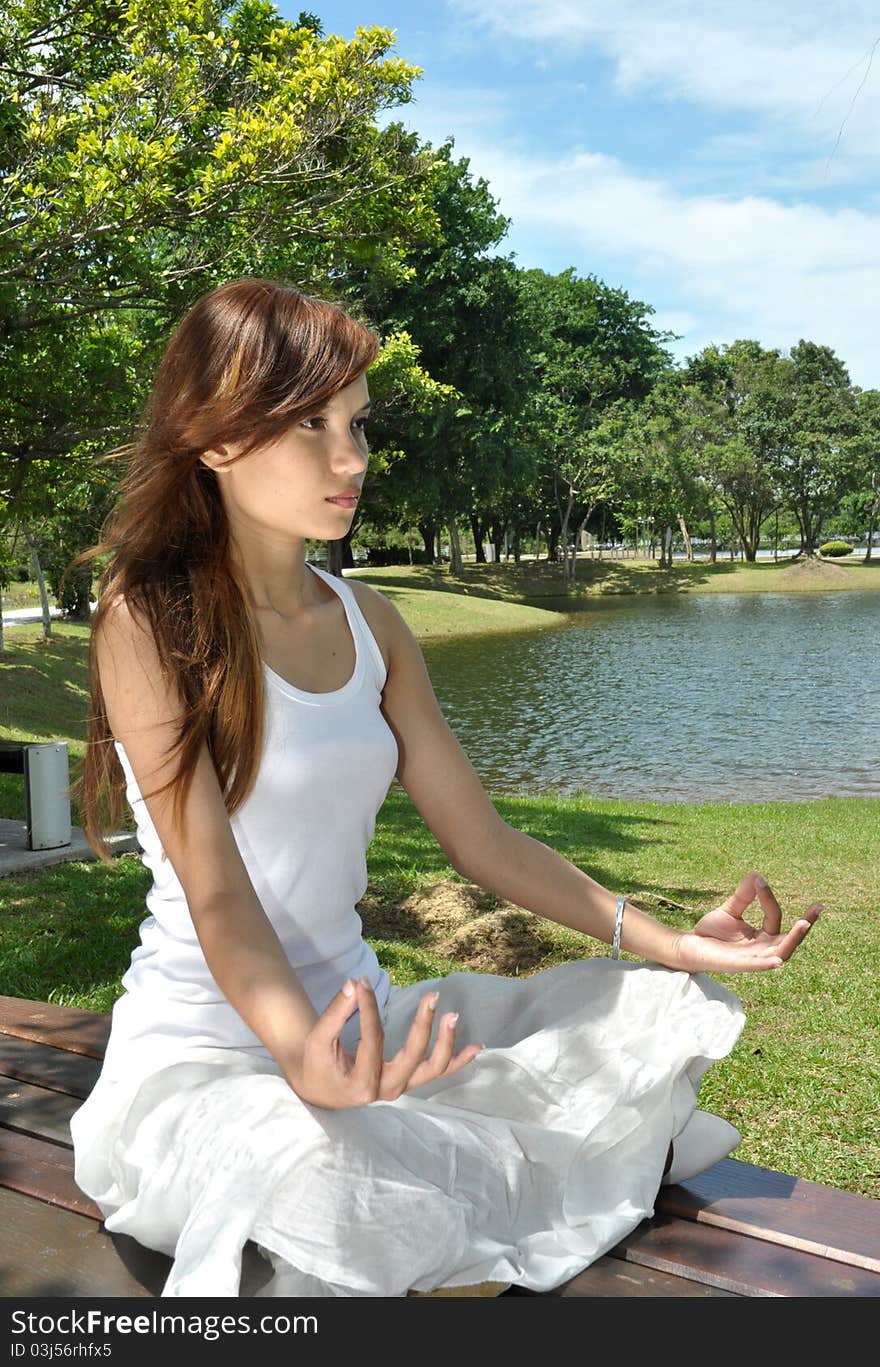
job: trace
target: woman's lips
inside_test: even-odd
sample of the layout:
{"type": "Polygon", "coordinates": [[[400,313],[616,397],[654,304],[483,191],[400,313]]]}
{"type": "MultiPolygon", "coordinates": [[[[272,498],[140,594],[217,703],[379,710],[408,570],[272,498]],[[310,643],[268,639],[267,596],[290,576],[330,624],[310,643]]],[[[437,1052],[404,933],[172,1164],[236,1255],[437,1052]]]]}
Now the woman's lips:
{"type": "Polygon", "coordinates": [[[349,497],[343,496],[338,496],[329,498],[325,500],[333,503],[341,507],[351,509],[356,507],[358,502],[358,497],[354,496],[349,497]]]}

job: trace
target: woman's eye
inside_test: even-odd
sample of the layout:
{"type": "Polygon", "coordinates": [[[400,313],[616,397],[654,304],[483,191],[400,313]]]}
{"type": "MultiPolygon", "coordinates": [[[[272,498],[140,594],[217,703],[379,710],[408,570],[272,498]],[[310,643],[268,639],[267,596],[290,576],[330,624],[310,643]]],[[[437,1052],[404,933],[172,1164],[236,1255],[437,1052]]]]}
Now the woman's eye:
{"type": "MultiPolygon", "coordinates": [[[[321,416],[316,416],[310,419],[303,420],[300,425],[309,429],[311,423],[324,424],[327,420],[321,416]]],[[[367,417],[355,419],[352,425],[356,427],[360,430],[364,430],[368,421],[367,417]]]]}

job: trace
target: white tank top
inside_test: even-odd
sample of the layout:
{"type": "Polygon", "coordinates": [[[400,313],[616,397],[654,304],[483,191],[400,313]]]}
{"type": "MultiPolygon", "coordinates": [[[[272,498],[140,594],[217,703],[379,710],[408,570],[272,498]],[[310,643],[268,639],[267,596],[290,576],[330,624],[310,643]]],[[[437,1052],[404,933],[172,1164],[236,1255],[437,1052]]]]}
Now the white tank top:
{"type": "MultiPolygon", "coordinates": [[[[323,693],[306,692],[287,682],[264,663],[266,705],[265,742],[255,787],[229,823],[257,896],[314,1007],[320,1014],[348,977],[368,976],[384,1017],[391,982],[362,936],[362,921],[355,908],[367,888],[366,853],[374,833],[375,820],[398,766],[397,741],[379,709],[386,673],[381,651],[349,584],[314,565],[308,566],[341,597],[356,650],[354,673],[340,689],[323,693]]],[[[187,905],[184,891],[159,839],[121,742],[115,741],[145,865],[154,879],[145,901],[150,915],[140,924],[140,940],[121,983],[125,991],[115,1004],[103,1072],[112,1077],[161,1065],[192,1048],[208,1045],[247,1050],[266,1058],[272,1056],[223,995],[208,968],[187,905]]],[[[359,1034],[358,1012],[353,1012],[341,1034],[342,1046],[352,1048],[359,1034]]]]}

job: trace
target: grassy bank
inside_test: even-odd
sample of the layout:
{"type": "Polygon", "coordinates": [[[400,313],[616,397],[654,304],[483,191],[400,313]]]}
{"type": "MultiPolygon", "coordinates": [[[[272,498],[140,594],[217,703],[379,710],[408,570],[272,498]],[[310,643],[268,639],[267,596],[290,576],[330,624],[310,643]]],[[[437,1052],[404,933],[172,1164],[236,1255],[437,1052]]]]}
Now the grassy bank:
{"type": "Polygon", "coordinates": [[[593,607],[597,597],[691,593],[784,593],[811,594],[844,591],[880,591],[880,558],[867,564],[830,561],[746,563],[723,561],[714,564],[677,562],[670,570],[661,570],[654,561],[620,560],[593,560],[579,555],[574,580],[567,595],[562,593],[560,566],[543,561],[506,562],[482,565],[465,563],[461,576],[452,577],[447,566],[396,566],[356,569],[345,574],[367,580],[394,601],[417,635],[430,636],[553,624],[559,613],[576,612],[580,606],[593,607]],[[494,622],[481,602],[496,608],[542,609],[548,617],[498,616],[494,622]],[[443,598],[451,595],[454,603],[445,606],[443,598]]]}

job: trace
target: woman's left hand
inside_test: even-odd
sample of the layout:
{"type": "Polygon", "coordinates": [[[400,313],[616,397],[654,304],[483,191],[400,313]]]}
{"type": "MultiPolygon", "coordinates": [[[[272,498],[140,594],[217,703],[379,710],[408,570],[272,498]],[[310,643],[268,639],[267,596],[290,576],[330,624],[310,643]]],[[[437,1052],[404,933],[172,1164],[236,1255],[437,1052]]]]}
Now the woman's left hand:
{"type": "Polygon", "coordinates": [[[778,901],[767,883],[760,874],[751,871],[742,880],[733,894],[718,907],[701,918],[691,931],[681,934],[677,956],[684,971],[730,973],[767,970],[781,967],[804,940],[822,910],[822,903],[813,903],[786,933],[782,933],[782,913],[778,901]],[[743,919],[743,913],[758,898],[763,915],[762,927],[756,927],[743,919]]]}

